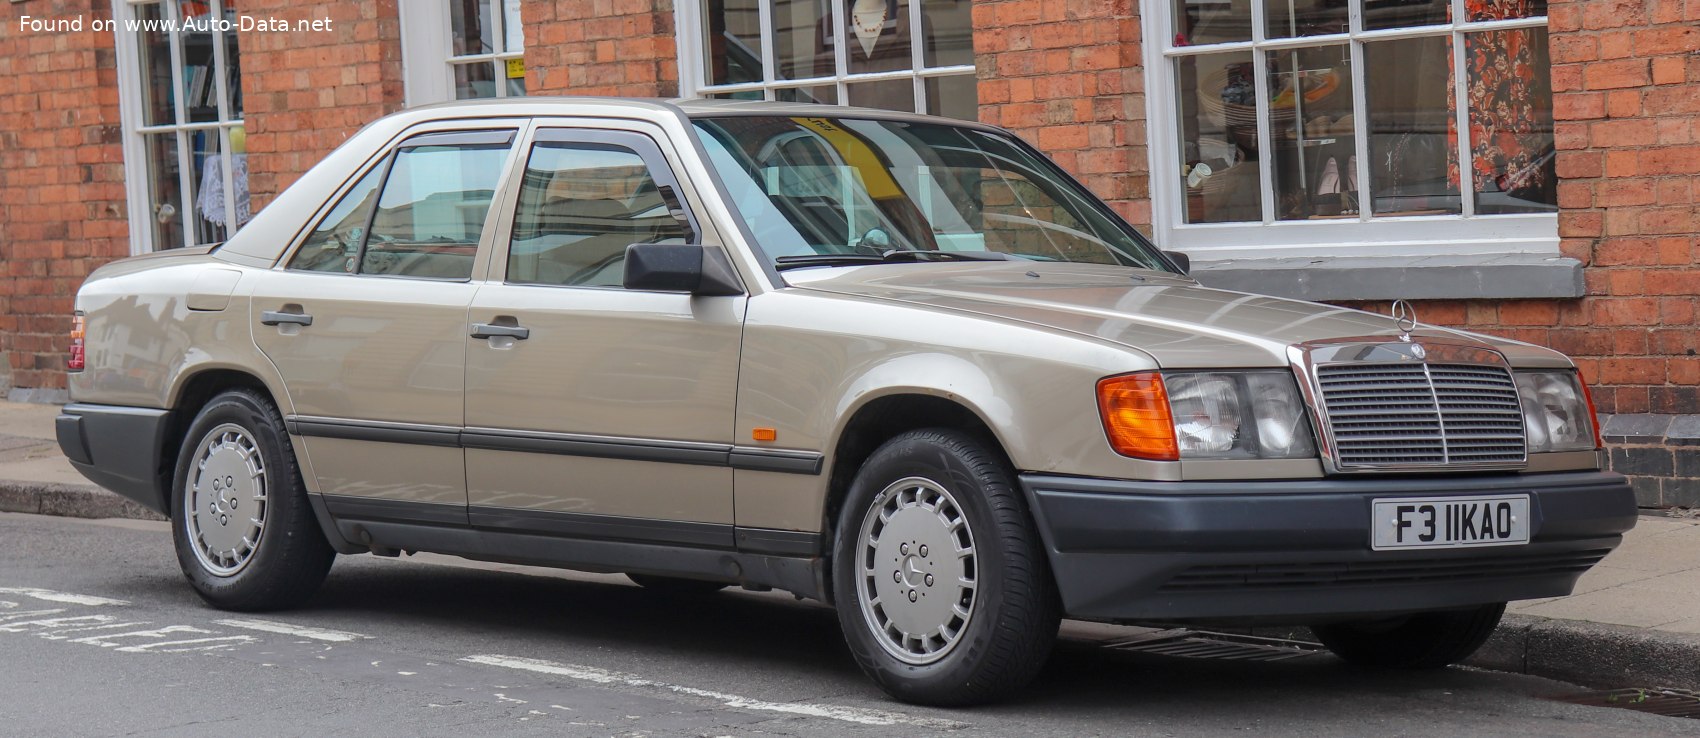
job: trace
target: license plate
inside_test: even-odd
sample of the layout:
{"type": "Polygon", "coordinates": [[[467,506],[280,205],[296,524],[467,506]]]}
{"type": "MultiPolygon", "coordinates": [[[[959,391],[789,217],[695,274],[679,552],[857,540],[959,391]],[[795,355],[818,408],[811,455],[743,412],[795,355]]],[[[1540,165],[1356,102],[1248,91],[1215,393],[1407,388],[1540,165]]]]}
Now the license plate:
{"type": "Polygon", "coordinates": [[[1373,550],[1519,545],[1529,542],[1529,495],[1502,495],[1487,497],[1392,498],[1374,500],[1371,545],[1373,550]]]}

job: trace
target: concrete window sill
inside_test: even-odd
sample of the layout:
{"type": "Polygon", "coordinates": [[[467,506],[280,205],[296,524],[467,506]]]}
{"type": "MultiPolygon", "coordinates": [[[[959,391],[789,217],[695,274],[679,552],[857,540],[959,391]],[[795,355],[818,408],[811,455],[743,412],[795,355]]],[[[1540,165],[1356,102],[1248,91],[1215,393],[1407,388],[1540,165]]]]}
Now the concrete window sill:
{"type": "Polygon", "coordinates": [[[1581,262],[1570,258],[1539,254],[1500,254],[1416,257],[1298,257],[1195,261],[1191,275],[1206,286],[1314,301],[1488,299],[1580,298],[1585,294],[1581,262]]]}

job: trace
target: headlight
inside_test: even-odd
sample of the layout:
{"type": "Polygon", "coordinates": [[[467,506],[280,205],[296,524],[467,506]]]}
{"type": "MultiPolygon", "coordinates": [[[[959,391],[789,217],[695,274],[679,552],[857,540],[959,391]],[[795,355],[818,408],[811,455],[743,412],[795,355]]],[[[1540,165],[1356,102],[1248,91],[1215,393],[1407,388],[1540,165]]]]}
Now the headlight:
{"type": "Polygon", "coordinates": [[[1527,452],[1532,453],[1593,450],[1598,447],[1595,418],[1590,401],[1578,375],[1573,371],[1519,371],[1515,375],[1527,437],[1527,452]]]}
{"type": "Polygon", "coordinates": [[[1111,445],[1122,455],[1158,460],[1193,459],[1312,458],[1317,454],[1304,407],[1290,371],[1260,371],[1256,372],[1184,372],[1161,374],[1150,372],[1107,378],[1099,383],[1100,406],[1111,445]]]}

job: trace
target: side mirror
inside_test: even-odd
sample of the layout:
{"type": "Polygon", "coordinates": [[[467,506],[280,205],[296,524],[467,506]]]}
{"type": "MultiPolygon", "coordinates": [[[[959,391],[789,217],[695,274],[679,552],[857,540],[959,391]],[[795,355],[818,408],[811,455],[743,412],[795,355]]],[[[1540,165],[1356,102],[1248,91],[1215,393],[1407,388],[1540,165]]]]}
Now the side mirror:
{"type": "Polygon", "coordinates": [[[675,244],[643,243],[628,246],[624,262],[623,284],[626,289],[649,291],[682,292],[705,296],[743,295],[744,291],[726,255],[721,249],[695,244],[675,244]]]}
{"type": "Polygon", "coordinates": [[[1190,276],[1190,259],[1188,255],[1182,252],[1166,250],[1162,252],[1169,260],[1179,267],[1182,273],[1190,276]]]}

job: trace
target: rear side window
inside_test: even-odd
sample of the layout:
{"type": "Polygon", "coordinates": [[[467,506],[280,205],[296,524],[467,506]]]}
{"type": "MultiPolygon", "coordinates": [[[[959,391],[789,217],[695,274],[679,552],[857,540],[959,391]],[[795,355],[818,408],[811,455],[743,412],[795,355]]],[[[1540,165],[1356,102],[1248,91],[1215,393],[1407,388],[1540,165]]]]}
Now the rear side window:
{"type": "MultiPolygon", "coordinates": [[[[671,210],[662,189],[673,182],[656,152],[647,157],[627,145],[596,140],[539,140],[530,153],[516,211],[506,275],[508,283],[594,287],[622,287],[625,249],[635,243],[684,242],[689,238],[687,225],[671,210]]],[[[617,139],[622,137],[586,133],[581,135],[617,139]]]]}
{"type": "Polygon", "coordinates": [[[289,263],[289,269],[449,280],[469,280],[483,228],[511,146],[512,130],[420,135],[403,143],[391,159],[369,171],[323,219],[289,263]]]}

